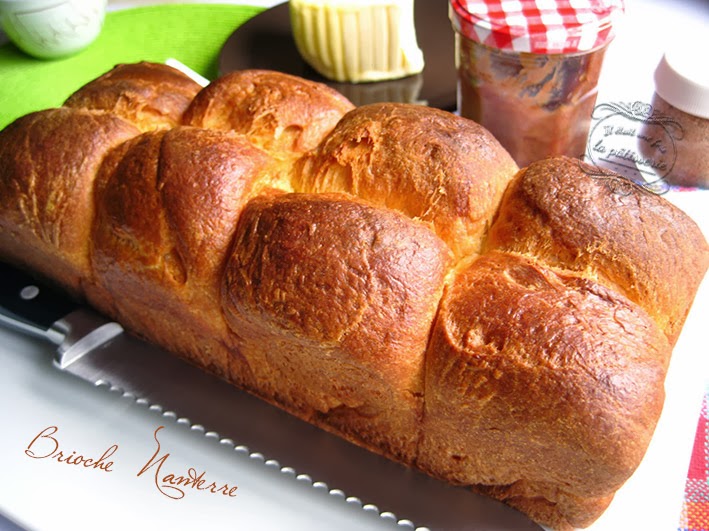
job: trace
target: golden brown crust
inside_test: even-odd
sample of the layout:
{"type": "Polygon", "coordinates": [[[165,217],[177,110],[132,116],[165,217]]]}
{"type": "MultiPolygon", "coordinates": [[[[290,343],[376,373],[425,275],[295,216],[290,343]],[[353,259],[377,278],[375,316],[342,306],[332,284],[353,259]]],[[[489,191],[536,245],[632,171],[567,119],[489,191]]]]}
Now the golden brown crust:
{"type": "Polygon", "coordinates": [[[450,259],[446,246],[425,226],[392,211],[380,209],[349,196],[321,194],[287,194],[278,197],[253,199],[245,208],[238,227],[226,271],[223,302],[225,316],[266,397],[312,421],[323,422],[371,448],[411,463],[415,451],[422,403],[423,355],[450,259]]]}
{"type": "Polygon", "coordinates": [[[315,147],[353,105],[343,96],[326,85],[283,73],[265,70],[244,70],[226,74],[208,85],[195,98],[184,117],[184,124],[216,130],[232,130],[245,135],[258,146],[273,152],[280,152],[287,156],[298,155],[315,147]]]}
{"type": "Polygon", "coordinates": [[[134,332],[185,355],[213,371],[223,375],[229,363],[228,336],[218,302],[223,261],[241,210],[249,197],[258,190],[257,178],[270,162],[269,157],[242,138],[228,133],[183,127],[166,131],[146,133],[117,150],[104,166],[99,182],[96,222],[92,237],[92,266],[96,276],[96,289],[89,295],[94,304],[117,318],[134,332]]]}
{"type": "Polygon", "coordinates": [[[398,210],[408,216],[429,223],[433,229],[451,248],[457,257],[480,251],[481,241],[486,233],[505,187],[518,168],[509,155],[486,130],[473,122],[436,109],[410,104],[385,103],[362,106],[347,114],[320,146],[297,163],[294,185],[296,191],[350,193],[386,207],[398,210]]]}
{"type": "Polygon", "coordinates": [[[633,302],[593,281],[568,272],[554,270],[522,256],[492,251],[461,269],[447,286],[439,310],[427,355],[425,396],[426,400],[419,465],[435,474],[464,485],[515,486],[509,497],[552,502],[559,517],[574,526],[586,525],[599,516],[580,510],[590,500],[610,497],[634,471],[644,454],[662,408],[664,394],[663,383],[672,347],[652,319],[633,302]]]}
{"type": "Polygon", "coordinates": [[[699,228],[681,211],[658,195],[643,190],[620,177],[598,176],[598,170],[574,159],[557,158],[538,162],[521,171],[508,190],[501,204],[499,215],[490,232],[487,248],[508,250],[525,254],[552,266],[572,269],[615,289],[643,307],[658,323],[672,343],[676,341],[699,285],[709,264],[709,248],[699,228]]]}
{"type": "Polygon", "coordinates": [[[20,118],[0,132],[0,195],[3,205],[0,211],[0,251],[5,258],[21,264],[45,277],[53,279],[76,296],[82,296],[81,284],[91,273],[88,258],[88,248],[94,212],[93,182],[104,156],[114,147],[139,134],[137,129],[114,115],[96,111],[61,108],[36,112],[20,118]]]}
{"type": "Polygon", "coordinates": [[[181,123],[182,116],[192,100],[202,87],[188,76],[168,65],[144,62],[132,64],[120,64],[105,74],[82,87],[69,97],[64,105],[70,107],[103,110],[108,111],[132,123],[143,132],[159,129],[171,128],[181,123]]]}

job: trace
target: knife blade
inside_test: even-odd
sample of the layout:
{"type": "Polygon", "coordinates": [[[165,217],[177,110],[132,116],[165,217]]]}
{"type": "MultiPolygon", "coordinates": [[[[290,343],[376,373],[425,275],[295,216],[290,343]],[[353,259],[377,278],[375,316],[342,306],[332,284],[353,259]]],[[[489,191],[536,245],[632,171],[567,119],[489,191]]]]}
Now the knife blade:
{"type": "Polygon", "coordinates": [[[22,272],[0,261],[0,324],[26,334],[40,337],[57,345],[54,366],[92,384],[120,391],[163,415],[202,431],[205,435],[280,469],[344,499],[378,512],[381,517],[395,520],[402,526],[420,529],[493,530],[537,530],[542,529],[520,512],[494,500],[434,479],[422,473],[368,451],[299,419],[183,361],[176,356],[130,335],[121,326],[88,308],[71,302],[67,296],[39,283],[22,272]]]}

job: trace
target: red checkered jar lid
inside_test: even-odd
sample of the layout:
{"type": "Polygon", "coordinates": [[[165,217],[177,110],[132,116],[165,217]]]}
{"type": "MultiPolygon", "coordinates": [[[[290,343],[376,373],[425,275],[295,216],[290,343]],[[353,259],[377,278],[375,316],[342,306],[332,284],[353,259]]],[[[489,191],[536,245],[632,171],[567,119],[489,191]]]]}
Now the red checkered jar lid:
{"type": "Polygon", "coordinates": [[[614,36],[614,25],[624,10],[623,0],[450,0],[450,17],[456,31],[467,38],[485,45],[505,51],[545,54],[569,54],[585,52],[599,48],[609,42],[614,36]]]}

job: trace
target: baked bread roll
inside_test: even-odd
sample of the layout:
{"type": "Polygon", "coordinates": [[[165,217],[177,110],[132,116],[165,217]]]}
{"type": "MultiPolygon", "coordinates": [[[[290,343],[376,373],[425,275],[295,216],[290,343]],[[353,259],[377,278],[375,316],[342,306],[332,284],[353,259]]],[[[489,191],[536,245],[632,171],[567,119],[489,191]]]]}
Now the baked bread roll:
{"type": "Polygon", "coordinates": [[[238,225],[223,284],[225,317],[238,340],[238,347],[252,369],[263,396],[306,419],[331,428],[364,445],[409,463],[415,459],[423,402],[423,361],[430,328],[443,288],[444,278],[453,259],[448,248],[428,227],[393,211],[380,209],[349,196],[324,194],[290,194],[254,199],[246,206],[238,225]]]}
{"type": "Polygon", "coordinates": [[[323,84],[310,81],[288,74],[265,70],[246,70],[232,72],[217,79],[198,93],[185,112],[181,121],[186,125],[222,131],[231,131],[244,135],[253,144],[269,152],[276,163],[269,172],[276,188],[286,191],[292,191],[293,162],[304,153],[316,147],[345,114],[353,108],[353,104],[338,92],[323,84]]]}
{"type": "Polygon", "coordinates": [[[576,273],[552,268],[524,255],[491,251],[457,271],[442,299],[426,359],[425,411],[418,464],[431,473],[463,485],[478,485],[481,490],[512,504],[553,528],[584,527],[592,523],[610,503],[613,494],[634,471],[644,454],[660,414],[664,396],[663,384],[671,349],[666,337],[645,311],[624,296],[576,273]]]}
{"type": "Polygon", "coordinates": [[[234,365],[240,361],[239,356],[230,356],[229,339],[218,302],[224,261],[239,215],[248,198],[259,193],[270,183],[263,173],[271,162],[270,157],[243,138],[229,133],[180,126],[173,129],[146,133],[125,143],[106,157],[97,182],[96,218],[93,225],[90,253],[94,281],[86,295],[93,305],[125,324],[128,329],[168,349],[180,352],[190,360],[221,376],[231,373],[242,386],[250,380],[246,366],[228,369],[232,357],[234,365]]]}
{"type": "Polygon", "coordinates": [[[573,159],[563,158],[538,162],[525,169],[509,188],[501,205],[499,217],[492,227],[487,244],[488,249],[502,249],[534,256],[536,260],[552,266],[570,269],[594,279],[629,298],[648,312],[665,333],[672,344],[676,342],[697,289],[706,270],[705,238],[695,224],[685,225],[686,215],[678,209],[669,207],[662,197],[633,186],[619,176],[599,174],[597,169],[573,159]],[[570,216],[575,210],[584,214],[570,216]]]}
{"type": "Polygon", "coordinates": [[[324,84],[316,83],[288,74],[264,70],[247,70],[228,73],[208,85],[196,96],[186,112],[183,121],[186,125],[219,130],[232,130],[245,135],[258,146],[286,157],[292,154],[299,155],[316,147],[322,139],[337,123],[345,113],[354,108],[353,104],[338,92],[324,84]]]}
{"type": "Polygon", "coordinates": [[[363,106],[347,114],[320,145],[297,162],[294,186],[295,191],[344,192],[353,194],[385,207],[395,209],[410,217],[427,222],[450,247],[457,258],[479,252],[484,237],[507,184],[518,168],[510,156],[488,131],[472,121],[433,108],[382,103],[363,106]]]}
{"type": "Polygon", "coordinates": [[[143,132],[159,129],[171,128],[180,124],[185,111],[202,87],[188,76],[168,65],[144,62],[133,64],[121,64],[79,89],[67,99],[63,106],[108,111],[132,123],[143,132]]]}
{"type": "Polygon", "coordinates": [[[140,133],[134,126],[115,115],[100,111],[66,108],[59,108],[36,112],[20,118],[0,132],[0,246],[3,258],[52,280],[75,296],[83,296],[83,284],[91,275],[88,250],[91,242],[91,227],[95,209],[94,183],[105,153],[140,133]]]}
{"type": "Polygon", "coordinates": [[[184,99],[183,81],[169,82],[137,99],[127,97],[148,79],[145,65],[107,76],[70,103],[98,110],[64,107],[22,117],[0,133],[0,258],[49,278],[123,324],[129,330],[293,413],[349,440],[439,478],[486,493],[521,509],[539,522],[560,530],[591,524],[642,460],[663,406],[663,384],[671,352],[709,262],[709,246],[694,222],[670,203],[628,183],[620,193],[579,161],[556,157],[520,169],[489,133],[463,117],[406,103],[355,107],[316,83],[264,71],[244,72],[216,81],[157,121],[134,117],[174,90],[168,101],[184,99]],[[127,107],[103,105],[107,94],[127,107]]]}

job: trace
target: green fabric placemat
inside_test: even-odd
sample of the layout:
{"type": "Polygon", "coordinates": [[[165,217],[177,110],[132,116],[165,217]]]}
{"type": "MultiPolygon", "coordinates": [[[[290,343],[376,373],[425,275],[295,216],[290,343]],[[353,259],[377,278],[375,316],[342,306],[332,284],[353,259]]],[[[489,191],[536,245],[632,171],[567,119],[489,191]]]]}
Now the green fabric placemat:
{"type": "Polygon", "coordinates": [[[117,64],[144,61],[163,62],[172,56],[208,79],[214,79],[218,74],[218,57],[221,47],[237,27],[264,9],[262,7],[222,4],[166,4],[124,10],[107,13],[102,32],[90,47],[76,55],[64,59],[49,61],[34,59],[22,53],[11,42],[0,47],[0,130],[18,117],[33,111],[59,106],[78,88],[107,71],[117,64]]]}

